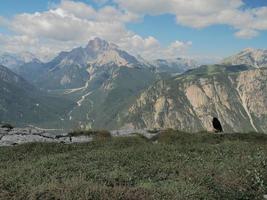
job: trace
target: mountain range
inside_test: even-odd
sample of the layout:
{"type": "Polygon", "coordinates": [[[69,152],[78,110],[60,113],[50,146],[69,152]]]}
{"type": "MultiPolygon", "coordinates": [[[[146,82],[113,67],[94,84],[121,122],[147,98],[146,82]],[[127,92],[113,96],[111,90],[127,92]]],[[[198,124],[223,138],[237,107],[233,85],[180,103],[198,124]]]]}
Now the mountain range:
{"type": "Polygon", "coordinates": [[[35,84],[43,88],[52,90],[55,89],[67,89],[81,87],[98,72],[100,67],[107,66],[112,66],[134,68],[143,68],[143,63],[139,62],[135,57],[129,54],[125,51],[119,49],[115,44],[109,43],[105,41],[98,38],[93,39],[95,40],[90,40],[86,46],[82,47],[76,48],[68,52],[62,52],[57,56],[49,62],[37,67],[41,72],[37,70],[35,73],[35,77],[36,78],[32,79],[35,84]]]}
{"type": "Polygon", "coordinates": [[[4,53],[0,54],[0,64],[11,69],[14,69],[16,67],[23,65],[23,64],[31,62],[35,60],[38,60],[35,55],[29,52],[23,52],[19,53],[4,53]]]}
{"type": "Polygon", "coordinates": [[[163,72],[177,74],[182,73],[188,70],[198,67],[198,65],[196,61],[192,59],[178,58],[174,58],[176,59],[160,59],[152,60],[150,63],[150,65],[154,66],[156,72],[160,73],[163,72]]]}
{"type": "Polygon", "coordinates": [[[116,45],[98,38],[89,41],[85,47],[79,47],[67,52],[62,52],[49,62],[44,63],[35,57],[16,63],[21,56],[14,56],[7,59],[0,59],[0,64],[6,64],[8,68],[1,66],[0,86],[1,96],[0,106],[1,112],[0,121],[18,122],[22,124],[33,124],[38,126],[69,129],[78,128],[105,128],[109,129],[128,128],[176,128],[195,132],[203,130],[211,130],[211,118],[216,116],[220,119],[225,130],[231,132],[242,131],[247,132],[251,131],[266,132],[267,118],[267,97],[266,78],[267,55],[265,50],[246,49],[238,54],[224,60],[221,64],[200,66],[193,60],[185,58],[146,60],[140,56],[133,56],[116,45]]]}

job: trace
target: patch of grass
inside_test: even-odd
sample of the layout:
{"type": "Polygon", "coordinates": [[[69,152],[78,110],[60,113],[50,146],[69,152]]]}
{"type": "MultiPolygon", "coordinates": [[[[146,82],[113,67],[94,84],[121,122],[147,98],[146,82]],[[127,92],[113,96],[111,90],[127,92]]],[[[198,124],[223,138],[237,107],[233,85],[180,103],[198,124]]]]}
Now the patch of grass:
{"type": "Polygon", "coordinates": [[[138,133],[134,133],[133,135],[140,138],[142,140],[146,141],[147,142],[151,141],[151,140],[147,138],[147,137],[142,134],[138,133]]]}
{"type": "Polygon", "coordinates": [[[263,194],[267,194],[267,136],[262,134],[218,134],[204,133],[191,134],[173,130],[162,131],[155,139],[159,143],[155,143],[139,136],[114,138],[102,141],[96,140],[87,144],[74,144],[70,145],[58,144],[48,144],[44,143],[36,144],[19,145],[14,147],[0,147],[0,199],[105,199],[179,199],[255,199],[263,199],[263,194]]]}
{"type": "Polygon", "coordinates": [[[111,133],[109,131],[105,130],[89,130],[77,129],[79,130],[75,130],[69,133],[68,132],[68,136],[76,137],[79,136],[91,136],[102,137],[109,138],[111,137],[111,133]]]}

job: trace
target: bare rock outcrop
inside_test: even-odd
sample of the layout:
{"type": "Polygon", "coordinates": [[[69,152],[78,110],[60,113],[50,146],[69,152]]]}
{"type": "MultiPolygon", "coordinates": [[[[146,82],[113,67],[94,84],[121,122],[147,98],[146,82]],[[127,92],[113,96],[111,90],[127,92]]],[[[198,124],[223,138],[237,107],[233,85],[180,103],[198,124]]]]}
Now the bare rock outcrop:
{"type": "Polygon", "coordinates": [[[63,143],[67,144],[74,143],[79,143],[88,142],[92,141],[92,137],[86,136],[69,137],[67,134],[62,133],[60,134],[50,133],[40,129],[32,127],[27,127],[29,128],[15,128],[11,130],[4,128],[0,128],[0,146],[10,146],[20,144],[38,142],[59,143],[63,143]]]}

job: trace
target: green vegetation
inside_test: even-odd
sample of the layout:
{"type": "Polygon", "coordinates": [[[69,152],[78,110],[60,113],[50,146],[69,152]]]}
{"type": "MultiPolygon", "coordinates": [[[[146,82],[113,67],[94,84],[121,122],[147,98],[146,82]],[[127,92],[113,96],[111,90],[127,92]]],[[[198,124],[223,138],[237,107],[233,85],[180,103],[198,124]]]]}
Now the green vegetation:
{"type": "Polygon", "coordinates": [[[30,144],[12,147],[0,147],[0,199],[102,199],[180,199],[184,200],[189,199],[262,199],[264,194],[267,194],[267,136],[260,134],[233,134],[217,135],[204,133],[194,134],[183,133],[172,130],[168,130],[160,134],[150,142],[139,136],[115,138],[108,140],[100,140],[85,144],[66,145],[62,144],[30,144]]]}
{"type": "Polygon", "coordinates": [[[232,75],[240,72],[253,69],[254,68],[246,65],[232,65],[218,64],[216,65],[204,65],[194,69],[189,70],[183,74],[179,75],[178,75],[174,78],[177,80],[182,80],[186,81],[193,80],[200,78],[207,78],[224,74],[232,75]]]}
{"type": "Polygon", "coordinates": [[[8,69],[0,65],[0,121],[4,121],[12,124],[17,127],[31,124],[43,127],[47,127],[62,128],[64,121],[60,119],[65,117],[69,111],[71,107],[75,106],[73,102],[58,96],[48,94],[44,91],[40,91],[34,87],[29,83],[22,78],[18,76],[8,69]]]}
{"type": "Polygon", "coordinates": [[[74,137],[77,136],[92,136],[95,140],[110,139],[111,137],[111,133],[109,131],[105,130],[75,130],[73,131],[69,133],[68,132],[68,136],[74,137]]]}
{"type": "Polygon", "coordinates": [[[160,130],[156,128],[151,129],[146,131],[151,134],[155,134],[160,132],[160,130]]]}
{"type": "Polygon", "coordinates": [[[12,125],[8,123],[5,123],[1,125],[0,123],[0,125],[1,128],[6,128],[10,130],[11,130],[15,127],[13,126],[12,125]]]}

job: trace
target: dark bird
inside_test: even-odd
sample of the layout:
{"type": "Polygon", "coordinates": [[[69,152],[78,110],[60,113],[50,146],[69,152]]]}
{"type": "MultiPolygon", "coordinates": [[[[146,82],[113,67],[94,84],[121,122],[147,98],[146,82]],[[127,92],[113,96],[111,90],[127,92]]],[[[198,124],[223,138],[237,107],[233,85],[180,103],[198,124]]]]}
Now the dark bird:
{"type": "Polygon", "coordinates": [[[218,118],[214,117],[212,121],[212,123],[216,133],[220,132],[224,132],[223,131],[220,121],[219,122],[218,118]]]}

